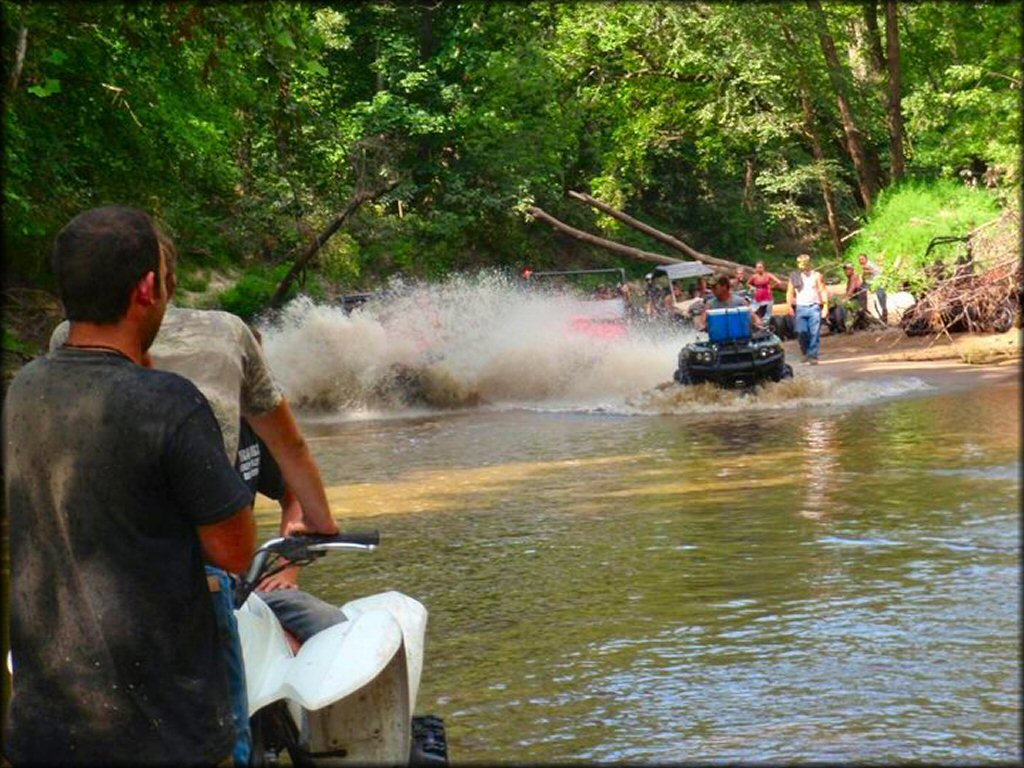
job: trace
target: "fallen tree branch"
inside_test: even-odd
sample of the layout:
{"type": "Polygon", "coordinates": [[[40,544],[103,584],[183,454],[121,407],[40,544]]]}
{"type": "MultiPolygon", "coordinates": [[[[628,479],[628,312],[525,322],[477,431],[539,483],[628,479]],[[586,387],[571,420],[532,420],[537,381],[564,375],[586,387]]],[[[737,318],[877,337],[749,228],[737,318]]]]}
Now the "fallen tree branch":
{"type": "Polygon", "coordinates": [[[704,254],[678,239],[644,223],[594,198],[588,194],[570,191],[569,196],[581,201],[643,233],[681,252],[690,258],[714,266],[734,271],[739,267],[752,271],[738,263],[704,254]]]}
{"type": "Polygon", "coordinates": [[[594,235],[570,226],[552,216],[536,206],[531,206],[525,210],[532,216],[549,224],[557,230],[583,242],[603,248],[610,251],[641,260],[658,264],[668,264],[679,263],[680,259],[645,251],[594,235]]]}
{"type": "Polygon", "coordinates": [[[306,246],[304,251],[296,258],[291,268],[278,286],[270,302],[271,308],[279,308],[292,284],[300,273],[323,246],[364,203],[374,201],[393,189],[398,185],[399,181],[394,181],[375,191],[367,190],[361,190],[352,197],[342,212],[319,234],[306,246]]]}

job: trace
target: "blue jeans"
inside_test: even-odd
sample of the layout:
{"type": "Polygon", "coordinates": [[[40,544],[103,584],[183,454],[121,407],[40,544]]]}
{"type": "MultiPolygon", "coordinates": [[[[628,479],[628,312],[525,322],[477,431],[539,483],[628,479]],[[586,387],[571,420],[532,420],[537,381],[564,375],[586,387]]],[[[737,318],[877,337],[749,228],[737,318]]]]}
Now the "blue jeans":
{"type": "Polygon", "coordinates": [[[322,630],[345,621],[346,618],[340,609],[304,591],[295,589],[278,590],[257,592],[258,597],[271,608],[281,625],[303,643],[322,630]]]}
{"type": "Polygon", "coordinates": [[[233,594],[234,579],[226,572],[213,566],[205,566],[207,575],[216,577],[220,585],[219,591],[211,592],[219,634],[229,673],[229,693],[231,700],[233,720],[232,726],[236,738],[233,754],[234,766],[248,766],[250,761],[252,739],[248,713],[248,702],[240,638],[234,613],[233,594]]]}
{"type": "Polygon", "coordinates": [[[796,305],[795,329],[802,354],[813,359],[818,359],[820,345],[821,305],[816,304],[812,305],[796,305]]]}

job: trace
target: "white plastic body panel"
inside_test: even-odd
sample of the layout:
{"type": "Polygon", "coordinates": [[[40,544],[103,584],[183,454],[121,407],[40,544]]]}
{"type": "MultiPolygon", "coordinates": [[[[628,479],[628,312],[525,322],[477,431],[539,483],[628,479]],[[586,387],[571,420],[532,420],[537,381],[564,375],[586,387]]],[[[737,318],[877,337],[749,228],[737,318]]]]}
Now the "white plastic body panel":
{"type": "Polygon", "coordinates": [[[326,629],[311,638],[293,655],[280,625],[270,608],[254,593],[236,613],[246,674],[250,716],[272,702],[285,699],[300,731],[300,740],[309,753],[345,752],[344,763],[403,763],[408,759],[412,716],[421,676],[427,612],[421,603],[400,593],[391,591],[348,602],[341,608],[349,621],[326,629]]]}

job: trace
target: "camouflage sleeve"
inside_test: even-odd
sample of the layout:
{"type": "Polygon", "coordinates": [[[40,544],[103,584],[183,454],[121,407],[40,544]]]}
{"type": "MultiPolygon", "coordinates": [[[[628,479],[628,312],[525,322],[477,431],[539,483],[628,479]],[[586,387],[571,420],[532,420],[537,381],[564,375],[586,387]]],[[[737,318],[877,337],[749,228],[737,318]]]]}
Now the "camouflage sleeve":
{"type": "Polygon", "coordinates": [[[49,351],[53,351],[66,343],[69,337],[70,325],[68,321],[64,320],[55,328],[51,335],[49,342],[49,351]]]}
{"type": "Polygon", "coordinates": [[[283,395],[274,381],[262,349],[250,330],[241,321],[241,342],[243,357],[243,375],[241,399],[241,408],[244,414],[261,416],[277,407],[283,399],[283,395]]]}

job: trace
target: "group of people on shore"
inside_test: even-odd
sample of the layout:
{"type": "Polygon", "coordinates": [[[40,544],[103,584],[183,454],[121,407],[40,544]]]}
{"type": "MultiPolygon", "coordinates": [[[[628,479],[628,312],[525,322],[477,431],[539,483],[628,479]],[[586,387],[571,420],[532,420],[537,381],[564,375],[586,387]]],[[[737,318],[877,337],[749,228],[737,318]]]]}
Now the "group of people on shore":
{"type": "MultiPolygon", "coordinates": [[[[721,276],[709,287],[706,278],[701,277],[690,287],[687,305],[697,330],[704,330],[707,309],[734,306],[751,306],[754,325],[760,327],[768,325],[773,314],[775,289],[785,287],[788,312],[793,318],[794,330],[800,345],[802,362],[812,365],[817,364],[820,352],[821,323],[830,319],[830,291],[821,272],[813,269],[811,257],[807,254],[797,256],[797,268],[784,281],[766,269],[764,262],[758,261],[749,276],[747,267],[738,266],[732,276],[721,276]]],[[[869,296],[873,293],[876,298],[882,323],[887,323],[886,293],[878,281],[881,276],[881,269],[864,254],[858,256],[859,270],[852,264],[843,265],[847,280],[843,299],[858,306],[856,323],[867,325],[869,296]]],[[[648,317],[671,315],[683,302],[682,290],[676,284],[663,291],[648,280],[645,311],[648,317]]]]}
{"type": "MultiPolygon", "coordinates": [[[[228,312],[174,308],[177,254],[173,243],[145,211],[121,206],[104,206],[79,214],[58,233],[51,258],[67,320],[53,332],[50,353],[26,365],[9,385],[4,408],[5,491],[9,520],[11,584],[10,635],[15,680],[4,735],[4,757],[14,764],[117,763],[219,764],[247,760],[247,719],[244,684],[228,674],[232,658],[241,656],[236,637],[229,636],[232,609],[213,595],[247,568],[255,547],[256,528],[252,508],[257,488],[280,499],[282,533],[338,533],[316,463],[249,327],[228,312]]],[[[258,587],[283,624],[301,639],[345,619],[339,610],[299,590],[295,568],[258,587]]]]}
{"type": "MultiPolygon", "coordinates": [[[[802,254],[797,257],[798,270],[790,274],[787,286],[787,303],[795,317],[795,327],[803,362],[813,365],[817,364],[820,351],[820,339],[821,323],[829,317],[830,291],[821,273],[813,268],[810,255],[802,254]]],[[[844,264],[844,271],[847,277],[844,296],[845,301],[855,303],[858,308],[854,324],[866,325],[868,313],[868,295],[873,290],[879,306],[882,323],[887,323],[886,295],[883,287],[877,282],[882,270],[863,253],[857,256],[861,270],[859,274],[853,264],[844,264]]]]}

